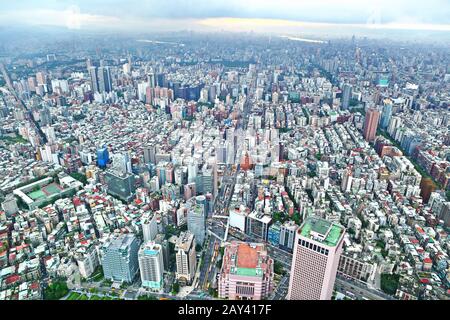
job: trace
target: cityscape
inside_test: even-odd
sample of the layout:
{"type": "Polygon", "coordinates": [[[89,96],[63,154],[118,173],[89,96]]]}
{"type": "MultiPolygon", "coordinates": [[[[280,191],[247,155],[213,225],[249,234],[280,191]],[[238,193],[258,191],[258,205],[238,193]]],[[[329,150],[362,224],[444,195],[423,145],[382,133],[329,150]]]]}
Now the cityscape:
{"type": "MultiPolygon", "coordinates": [[[[101,20],[81,5],[67,9],[76,12],[58,26],[48,16],[48,23],[0,27],[0,300],[450,300],[450,14],[432,28],[422,25],[416,36],[403,28],[389,29],[359,26],[339,31],[302,31],[278,33],[278,24],[266,22],[274,31],[251,29],[234,30],[233,19],[268,18],[253,1],[255,15],[194,15],[193,7],[173,16],[174,30],[165,30],[171,23],[161,23],[161,30],[113,31],[82,29],[101,20]],[[178,27],[186,18],[203,20],[178,27]],[[224,16],[232,22],[219,26],[224,16]]],[[[23,12],[10,3],[3,9],[5,14],[23,12]]],[[[111,28],[118,28],[119,20],[104,17],[111,28]]],[[[209,10],[222,10],[222,1],[216,1],[209,10]]],[[[137,28],[137,24],[124,20],[123,28],[137,28]]],[[[280,19],[278,8],[270,18],[280,19]]],[[[449,13],[448,2],[440,8],[449,13]]]]}

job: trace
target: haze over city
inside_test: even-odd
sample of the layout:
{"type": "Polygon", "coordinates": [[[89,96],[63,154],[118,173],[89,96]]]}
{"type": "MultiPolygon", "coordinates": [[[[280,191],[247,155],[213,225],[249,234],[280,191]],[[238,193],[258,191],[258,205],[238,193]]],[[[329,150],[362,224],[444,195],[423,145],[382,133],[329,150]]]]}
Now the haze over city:
{"type": "Polygon", "coordinates": [[[122,301],[133,300],[175,300],[171,308],[158,301],[151,306],[169,314],[204,317],[223,315],[279,316],[274,307],[298,308],[297,300],[334,300],[333,305],[341,305],[340,300],[449,300],[450,289],[450,3],[446,0],[390,0],[240,1],[234,0],[112,1],[0,1],[0,300],[122,301]],[[261,301],[259,309],[245,300],[261,301]]]}

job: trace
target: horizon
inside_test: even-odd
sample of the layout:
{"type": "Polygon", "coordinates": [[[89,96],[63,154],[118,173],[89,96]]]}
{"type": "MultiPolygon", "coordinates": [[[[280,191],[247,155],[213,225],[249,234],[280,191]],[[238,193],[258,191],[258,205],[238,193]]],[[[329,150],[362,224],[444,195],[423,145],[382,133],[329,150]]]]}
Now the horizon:
{"type": "Polygon", "coordinates": [[[132,1],[125,4],[119,1],[55,1],[51,0],[39,1],[26,0],[19,2],[4,2],[0,18],[0,30],[11,28],[35,28],[50,27],[78,33],[91,32],[126,34],[172,32],[184,30],[199,32],[248,32],[271,35],[294,36],[306,35],[313,36],[318,40],[323,40],[354,35],[375,38],[396,38],[430,40],[436,39],[450,42],[450,2],[443,0],[431,0],[426,3],[416,0],[412,1],[400,0],[394,1],[380,0],[370,3],[353,0],[334,1],[328,0],[317,0],[313,2],[304,0],[259,1],[253,0],[242,4],[235,0],[227,1],[220,0],[211,3],[195,0],[176,0],[166,3],[150,0],[140,2],[132,1]]]}

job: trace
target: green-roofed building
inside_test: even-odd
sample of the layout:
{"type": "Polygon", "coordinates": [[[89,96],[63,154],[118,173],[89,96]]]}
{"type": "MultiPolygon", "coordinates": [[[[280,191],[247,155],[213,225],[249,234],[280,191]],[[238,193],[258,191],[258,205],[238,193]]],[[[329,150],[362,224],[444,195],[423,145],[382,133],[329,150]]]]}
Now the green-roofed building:
{"type": "Polygon", "coordinates": [[[332,295],[337,270],[342,250],[345,228],[337,223],[314,216],[309,216],[297,231],[294,248],[290,282],[289,286],[288,299],[295,300],[330,300],[332,295]]]}
{"type": "Polygon", "coordinates": [[[273,290],[273,279],[274,275],[273,264],[273,259],[269,256],[266,248],[264,244],[238,242],[234,241],[225,247],[221,271],[219,275],[218,286],[219,298],[227,298],[231,300],[260,300],[268,297],[273,290]]]}

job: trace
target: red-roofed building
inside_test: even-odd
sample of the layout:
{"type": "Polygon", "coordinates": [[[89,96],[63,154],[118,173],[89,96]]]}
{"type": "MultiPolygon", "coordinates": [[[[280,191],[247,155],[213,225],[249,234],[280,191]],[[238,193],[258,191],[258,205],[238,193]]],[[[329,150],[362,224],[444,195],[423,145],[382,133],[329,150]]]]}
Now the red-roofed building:
{"type": "Polygon", "coordinates": [[[233,241],[225,247],[224,257],[218,283],[219,297],[234,300],[260,300],[269,296],[273,289],[273,259],[269,257],[264,244],[255,244],[233,241]]]}
{"type": "Polygon", "coordinates": [[[432,259],[428,258],[425,258],[423,261],[423,269],[424,271],[428,271],[431,270],[433,262],[432,263],[432,259]]]}

